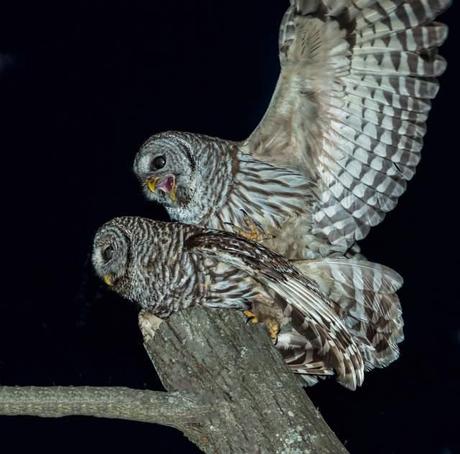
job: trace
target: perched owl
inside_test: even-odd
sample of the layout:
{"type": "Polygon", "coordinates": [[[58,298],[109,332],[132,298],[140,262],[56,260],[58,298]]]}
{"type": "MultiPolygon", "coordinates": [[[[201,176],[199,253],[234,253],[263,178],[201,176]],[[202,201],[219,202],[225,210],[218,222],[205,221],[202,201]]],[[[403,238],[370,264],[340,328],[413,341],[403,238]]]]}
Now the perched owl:
{"type": "Polygon", "coordinates": [[[125,217],[112,220],[99,229],[95,237],[92,260],[97,274],[115,291],[158,317],[165,318],[175,312],[194,305],[249,310],[262,322],[279,326],[276,345],[292,370],[302,375],[307,384],[313,384],[317,378],[335,374],[340,383],[352,390],[362,384],[364,371],[388,365],[398,357],[398,343],[403,339],[401,311],[399,301],[395,293],[401,285],[401,277],[390,269],[370,262],[329,258],[310,261],[303,274],[280,255],[259,244],[230,233],[176,223],[166,223],[135,217],[125,217]]]}
{"type": "Polygon", "coordinates": [[[290,259],[302,259],[345,254],[392,210],[415,172],[419,159],[431,101],[438,91],[437,77],[444,73],[445,61],[436,52],[447,36],[447,26],[433,21],[448,5],[450,0],[293,0],[282,21],[279,40],[281,71],[276,89],[267,112],[258,127],[246,141],[235,142],[189,133],[167,132],[154,135],[142,147],[135,159],[134,169],[149,199],[163,204],[173,220],[236,232],[257,240],[290,259]]]}

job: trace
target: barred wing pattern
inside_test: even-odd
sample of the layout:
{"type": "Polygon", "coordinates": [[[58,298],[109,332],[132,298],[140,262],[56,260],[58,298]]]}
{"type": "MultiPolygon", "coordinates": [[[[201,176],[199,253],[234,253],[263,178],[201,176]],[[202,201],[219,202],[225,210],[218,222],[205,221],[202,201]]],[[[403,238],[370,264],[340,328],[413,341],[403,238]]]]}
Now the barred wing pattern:
{"type": "MultiPolygon", "coordinates": [[[[256,281],[271,289],[285,301],[284,313],[290,320],[295,331],[286,340],[288,352],[301,351],[302,355],[287,361],[293,370],[302,374],[331,375],[333,369],[337,375],[337,381],[352,390],[361,385],[364,379],[364,371],[376,366],[371,362],[365,363],[365,358],[371,356],[374,349],[364,337],[354,337],[339,316],[331,307],[330,303],[321,293],[317,284],[305,276],[281,256],[260,245],[226,232],[205,231],[188,239],[187,246],[190,250],[232,265],[245,272],[256,281]],[[299,349],[295,347],[295,337],[299,338],[299,349]],[[312,361],[316,352],[319,359],[312,361]]],[[[317,379],[313,378],[312,384],[317,379]]]]}
{"type": "Polygon", "coordinates": [[[298,261],[293,262],[300,270],[314,280],[319,286],[321,292],[333,302],[332,308],[354,337],[367,339],[373,347],[372,351],[368,349],[363,350],[365,361],[368,367],[385,367],[398,358],[399,354],[398,344],[404,339],[402,314],[399,299],[396,293],[402,285],[403,281],[400,275],[388,267],[363,260],[350,260],[342,258],[325,258],[327,259],[298,261]]]}
{"type": "Polygon", "coordinates": [[[317,200],[312,208],[312,229],[315,234],[326,237],[331,244],[348,247],[368,234],[370,228],[381,222],[386,214],[396,206],[398,198],[405,190],[407,181],[412,178],[419,161],[431,99],[435,97],[438,89],[436,78],[442,74],[446,66],[445,61],[436,52],[447,36],[447,26],[432,21],[450,4],[449,0],[291,0],[291,5],[284,17],[280,32],[280,57],[282,68],[275,93],[265,117],[243,146],[245,151],[276,165],[294,167],[313,179],[317,186],[317,200]]]}
{"type": "Polygon", "coordinates": [[[298,268],[283,257],[260,244],[227,232],[206,229],[179,223],[165,223],[137,217],[114,218],[101,227],[95,236],[92,259],[97,274],[113,290],[158,317],[167,318],[173,313],[197,305],[243,310],[250,308],[262,322],[279,328],[276,345],[288,366],[309,384],[315,383],[319,378],[335,374],[339,382],[352,390],[363,383],[364,372],[377,367],[384,367],[396,359],[398,355],[397,343],[402,340],[402,325],[401,310],[396,293],[402,282],[398,274],[383,266],[363,261],[332,258],[297,262],[298,268]]]}

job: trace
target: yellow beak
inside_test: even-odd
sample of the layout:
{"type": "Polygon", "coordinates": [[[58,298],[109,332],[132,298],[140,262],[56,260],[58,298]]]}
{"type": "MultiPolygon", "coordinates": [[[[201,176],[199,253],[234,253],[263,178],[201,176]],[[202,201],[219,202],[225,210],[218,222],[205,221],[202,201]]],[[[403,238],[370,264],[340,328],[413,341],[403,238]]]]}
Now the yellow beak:
{"type": "Polygon", "coordinates": [[[114,285],[113,281],[113,277],[109,274],[103,276],[103,280],[106,285],[110,287],[114,285]]]}
{"type": "MultiPolygon", "coordinates": [[[[160,179],[159,177],[151,177],[146,180],[147,189],[148,188],[152,193],[156,193],[158,183],[160,179]]],[[[174,179],[173,185],[170,191],[167,193],[170,198],[175,203],[177,199],[176,194],[176,183],[174,179]]]]}
{"type": "Polygon", "coordinates": [[[146,180],[146,184],[149,190],[154,193],[156,191],[159,178],[157,177],[151,177],[146,180]]]}
{"type": "Polygon", "coordinates": [[[171,191],[169,192],[169,196],[172,201],[175,202],[176,202],[177,197],[176,196],[176,186],[175,181],[171,191]]]}

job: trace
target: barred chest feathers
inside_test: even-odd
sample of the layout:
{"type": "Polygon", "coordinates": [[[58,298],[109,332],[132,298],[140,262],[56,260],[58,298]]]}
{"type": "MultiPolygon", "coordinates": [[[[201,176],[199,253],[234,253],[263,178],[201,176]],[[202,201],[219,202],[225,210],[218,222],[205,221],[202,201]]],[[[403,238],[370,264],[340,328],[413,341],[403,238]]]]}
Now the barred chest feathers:
{"type": "Polygon", "coordinates": [[[138,252],[129,269],[129,281],[138,283],[127,287],[123,294],[128,298],[139,303],[141,307],[150,311],[160,318],[167,318],[173,313],[197,305],[238,309],[246,309],[247,301],[260,293],[251,278],[245,273],[230,265],[188,250],[185,245],[187,240],[202,230],[192,225],[184,225],[179,228],[173,223],[158,223],[146,226],[145,233],[132,238],[132,248],[138,252]],[[159,241],[146,241],[146,235],[159,241]]]}
{"type": "Polygon", "coordinates": [[[197,177],[195,181],[194,195],[186,207],[168,207],[168,212],[172,219],[182,222],[239,233],[248,230],[248,222],[260,227],[265,239],[261,242],[282,254],[289,251],[299,258],[305,258],[306,243],[310,240],[318,242],[309,234],[311,229],[311,218],[308,209],[314,196],[312,184],[308,178],[292,169],[279,167],[255,159],[239,150],[235,144],[222,140],[207,144],[197,154],[197,177]]]}

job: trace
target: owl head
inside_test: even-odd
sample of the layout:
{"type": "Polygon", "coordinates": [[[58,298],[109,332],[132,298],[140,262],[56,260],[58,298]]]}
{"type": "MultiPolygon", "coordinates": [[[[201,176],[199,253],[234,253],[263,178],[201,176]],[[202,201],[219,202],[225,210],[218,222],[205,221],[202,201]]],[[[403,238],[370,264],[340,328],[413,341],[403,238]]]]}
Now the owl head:
{"type": "Polygon", "coordinates": [[[193,144],[193,139],[190,134],[177,132],[164,132],[151,137],[145,142],[136,156],[134,164],[134,171],[142,185],[148,199],[159,203],[168,208],[186,207],[192,198],[196,187],[196,159],[193,144]]]}
{"type": "Polygon", "coordinates": [[[127,297],[129,296],[130,280],[129,274],[131,266],[130,260],[131,254],[131,244],[130,233],[122,217],[111,221],[100,227],[95,236],[93,247],[92,260],[94,268],[99,277],[113,290],[127,297]]]}
{"type": "Polygon", "coordinates": [[[176,274],[176,263],[189,263],[190,259],[183,249],[183,235],[188,236],[197,232],[197,227],[160,222],[144,218],[127,216],[116,218],[103,225],[96,233],[93,245],[92,261],[97,275],[116,293],[159,316],[166,316],[179,305],[170,302],[179,295],[180,307],[186,307],[195,302],[195,293],[188,293],[189,297],[184,297],[184,287],[190,286],[190,280],[184,279],[182,274],[176,274]],[[181,259],[183,253],[185,258],[181,259]]]}

